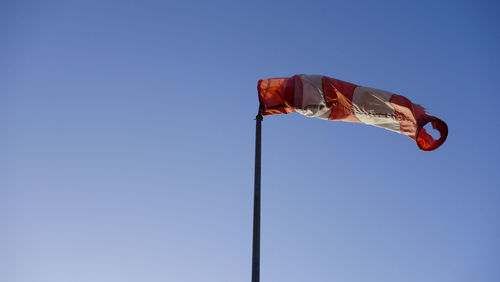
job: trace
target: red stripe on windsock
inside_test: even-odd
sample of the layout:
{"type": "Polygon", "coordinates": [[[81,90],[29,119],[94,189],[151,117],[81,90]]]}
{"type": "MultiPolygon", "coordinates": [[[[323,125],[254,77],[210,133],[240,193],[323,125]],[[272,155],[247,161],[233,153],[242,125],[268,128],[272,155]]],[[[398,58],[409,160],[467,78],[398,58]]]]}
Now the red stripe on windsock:
{"type": "Polygon", "coordinates": [[[331,108],[330,120],[337,120],[349,122],[361,122],[354,114],[352,103],[352,97],[355,89],[357,85],[351,83],[336,79],[331,78],[324,76],[323,79],[323,89],[327,106],[331,108]]]}
{"type": "Polygon", "coordinates": [[[290,79],[293,83],[293,79],[285,78],[273,78],[271,79],[267,79],[259,80],[258,85],[259,100],[261,107],[261,114],[265,116],[277,114],[286,114],[294,112],[291,101],[284,98],[290,99],[290,97],[293,97],[293,93],[290,92],[290,88],[287,88],[290,79]]]}
{"type": "Polygon", "coordinates": [[[405,97],[397,94],[393,94],[390,100],[391,104],[395,110],[397,119],[400,124],[400,128],[401,134],[406,135],[415,140],[416,136],[417,128],[417,123],[415,117],[420,113],[420,109],[413,109],[413,103],[405,97]]]}

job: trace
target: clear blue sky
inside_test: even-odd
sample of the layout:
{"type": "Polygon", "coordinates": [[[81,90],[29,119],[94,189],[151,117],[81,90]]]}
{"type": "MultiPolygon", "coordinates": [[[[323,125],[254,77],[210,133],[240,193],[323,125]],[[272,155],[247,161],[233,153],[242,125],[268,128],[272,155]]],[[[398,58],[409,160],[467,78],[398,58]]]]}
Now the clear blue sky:
{"type": "Polygon", "coordinates": [[[494,1],[32,1],[1,1],[0,14],[0,280],[7,282],[137,282],[250,281],[254,138],[254,118],[258,106],[256,84],[260,78],[290,76],[297,73],[320,74],[405,95],[448,123],[450,131],[447,142],[434,152],[421,152],[411,138],[365,125],[309,119],[296,114],[267,117],[263,121],[262,281],[425,282],[497,282],[500,276],[500,250],[499,119],[500,37],[499,4],[494,1]]]}

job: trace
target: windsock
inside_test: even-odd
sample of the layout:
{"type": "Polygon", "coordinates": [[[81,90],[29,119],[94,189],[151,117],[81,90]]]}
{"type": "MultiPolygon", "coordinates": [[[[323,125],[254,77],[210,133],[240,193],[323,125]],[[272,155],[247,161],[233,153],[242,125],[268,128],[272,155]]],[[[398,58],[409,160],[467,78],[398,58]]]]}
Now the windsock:
{"type": "Polygon", "coordinates": [[[448,132],[447,124],[438,118],[428,114],[422,106],[413,103],[406,97],[381,90],[360,86],[340,80],[320,75],[307,75],[301,74],[288,78],[277,78],[263,79],[258,82],[258,89],[260,105],[260,112],[264,116],[297,112],[308,117],[313,117],[328,120],[335,120],[368,124],[406,135],[416,141],[420,150],[429,151],[436,149],[446,140],[448,132]],[[436,140],[423,127],[429,123],[440,133],[440,137],[436,140]]]}

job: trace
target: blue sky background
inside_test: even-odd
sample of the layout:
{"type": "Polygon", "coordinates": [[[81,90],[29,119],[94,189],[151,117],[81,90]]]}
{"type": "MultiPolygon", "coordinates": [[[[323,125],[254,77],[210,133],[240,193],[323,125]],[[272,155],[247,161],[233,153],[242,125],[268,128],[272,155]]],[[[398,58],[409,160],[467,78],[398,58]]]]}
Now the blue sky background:
{"type": "Polygon", "coordinates": [[[7,282],[218,281],[250,281],[254,140],[254,118],[258,106],[256,84],[260,78],[290,76],[297,73],[320,74],[405,95],[449,124],[449,140],[435,152],[421,152],[410,138],[366,125],[309,119],[296,114],[267,117],[263,123],[263,188],[261,281],[436,282],[498,281],[500,256],[499,123],[500,34],[499,3],[492,1],[53,1],[1,1],[0,14],[0,280],[7,282]]]}

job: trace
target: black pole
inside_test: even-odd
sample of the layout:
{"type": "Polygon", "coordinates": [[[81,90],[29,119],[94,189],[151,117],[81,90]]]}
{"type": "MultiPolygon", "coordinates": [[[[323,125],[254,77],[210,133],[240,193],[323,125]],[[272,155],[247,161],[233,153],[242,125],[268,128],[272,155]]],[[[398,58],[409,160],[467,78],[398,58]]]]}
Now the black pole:
{"type": "Polygon", "coordinates": [[[261,199],[261,123],[263,118],[259,110],[259,113],[256,117],[256,131],[255,154],[255,165],[254,188],[254,204],[253,227],[253,235],[252,258],[252,282],[260,282],[260,221],[261,199]]]}

